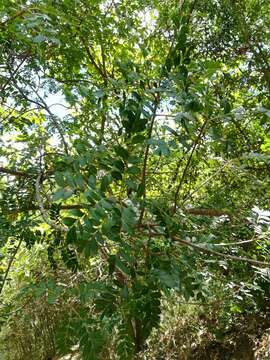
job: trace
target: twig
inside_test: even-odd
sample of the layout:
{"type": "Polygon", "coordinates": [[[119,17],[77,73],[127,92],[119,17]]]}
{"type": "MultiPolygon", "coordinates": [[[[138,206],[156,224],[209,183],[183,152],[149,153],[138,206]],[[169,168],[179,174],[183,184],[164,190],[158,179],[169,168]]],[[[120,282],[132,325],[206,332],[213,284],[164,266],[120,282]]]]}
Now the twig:
{"type": "Polygon", "coordinates": [[[30,173],[17,170],[9,169],[4,167],[0,167],[0,173],[2,173],[15,176],[22,177],[30,177],[30,178],[34,176],[32,175],[36,175],[30,173]]]}
{"type": "Polygon", "coordinates": [[[220,209],[216,209],[198,208],[185,208],[182,210],[186,213],[188,213],[194,215],[199,215],[204,216],[217,217],[226,216],[231,217],[232,214],[228,211],[220,209]]]}
{"type": "Polygon", "coordinates": [[[40,181],[42,177],[42,171],[38,176],[36,180],[35,188],[36,192],[36,198],[43,220],[49,225],[57,231],[66,232],[68,231],[68,228],[66,226],[62,226],[57,224],[50,219],[48,214],[44,207],[41,196],[40,191],[40,181]]]}
{"type": "Polygon", "coordinates": [[[64,148],[67,155],[68,153],[68,146],[65,140],[64,132],[63,131],[61,127],[58,123],[56,119],[54,114],[51,111],[49,107],[39,94],[35,91],[35,90],[31,85],[31,88],[35,93],[39,100],[39,101],[29,98],[21,88],[17,85],[16,80],[11,73],[11,71],[9,68],[11,79],[12,77],[14,87],[15,87],[24,98],[25,100],[36,105],[40,108],[42,108],[49,114],[52,121],[55,127],[58,131],[64,148]]]}
{"type": "MultiPolygon", "coordinates": [[[[141,180],[141,184],[144,190],[143,189],[144,193],[143,196],[145,200],[146,194],[146,185],[145,187],[146,181],[146,172],[148,157],[149,156],[150,144],[147,144],[145,151],[144,158],[142,173],[141,180]]],[[[156,98],[151,121],[148,133],[148,137],[146,138],[149,140],[151,138],[153,129],[154,123],[156,117],[156,113],[158,106],[158,102],[156,98]]],[[[143,205],[141,210],[138,222],[140,224],[142,221],[144,215],[145,205],[143,205]]]]}
{"type": "Polygon", "coordinates": [[[237,242],[227,243],[219,243],[211,244],[211,246],[218,246],[222,247],[229,246],[235,246],[245,244],[252,243],[258,241],[258,239],[249,239],[251,240],[246,240],[237,242]]]}
{"type": "MultiPolygon", "coordinates": [[[[58,131],[64,148],[67,155],[69,154],[69,151],[67,143],[65,139],[65,135],[61,125],[59,125],[55,115],[54,115],[50,109],[50,108],[44,100],[32,86],[31,87],[32,89],[38,98],[40,102],[41,107],[45,109],[50,116],[51,119],[55,127],[58,131]]],[[[31,102],[31,99],[30,100],[31,102]]]]}
{"type": "MultiPolygon", "coordinates": [[[[176,242],[181,244],[182,245],[190,247],[198,251],[209,255],[213,255],[219,257],[225,258],[236,261],[242,261],[255,265],[270,267],[270,262],[266,262],[260,261],[245,257],[243,257],[232,255],[222,253],[206,248],[209,244],[201,244],[199,245],[186,240],[181,239],[175,236],[172,236],[171,239],[176,242]]],[[[146,236],[155,237],[165,237],[165,234],[152,231],[150,232],[145,234],[146,236]]]]}
{"type": "Polygon", "coordinates": [[[0,23],[0,27],[4,27],[5,26],[10,22],[20,17],[26,13],[30,10],[33,9],[31,6],[25,9],[23,9],[19,11],[14,15],[9,18],[8,18],[4,21],[0,23]]]}
{"type": "Polygon", "coordinates": [[[22,238],[21,238],[11,257],[8,264],[7,268],[5,272],[5,274],[0,287],[0,296],[4,288],[9,272],[14,261],[18,251],[20,247],[22,242],[22,238]]]}
{"type": "Polygon", "coordinates": [[[97,71],[102,77],[103,78],[107,79],[107,77],[105,73],[104,73],[102,69],[102,65],[100,64],[98,65],[94,58],[94,57],[90,51],[89,47],[84,39],[80,36],[80,39],[85,49],[91,64],[92,64],[97,71]]]}
{"type": "Polygon", "coordinates": [[[233,255],[225,254],[212,250],[208,249],[203,246],[192,243],[189,241],[184,240],[177,237],[172,237],[173,240],[186,246],[192,247],[193,248],[203,253],[216,256],[233,260],[238,261],[242,261],[247,262],[254,265],[265,266],[270,267],[270,263],[268,262],[259,261],[251,259],[251,258],[235,256],[233,255]]]}
{"type": "Polygon", "coordinates": [[[174,203],[173,212],[174,214],[176,212],[178,199],[180,190],[182,186],[184,180],[189,167],[190,166],[193,155],[200,141],[206,127],[210,118],[207,117],[204,122],[196,139],[194,143],[188,159],[185,167],[183,171],[182,176],[177,187],[174,199],[174,203]]]}
{"type": "Polygon", "coordinates": [[[184,201],[185,203],[188,199],[192,198],[193,195],[205,185],[207,184],[221,172],[232,160],[226,162],[217,170],[216,171],[213,175],[208,178],[203,182],[196,188],[185,197],[184,201]]]}

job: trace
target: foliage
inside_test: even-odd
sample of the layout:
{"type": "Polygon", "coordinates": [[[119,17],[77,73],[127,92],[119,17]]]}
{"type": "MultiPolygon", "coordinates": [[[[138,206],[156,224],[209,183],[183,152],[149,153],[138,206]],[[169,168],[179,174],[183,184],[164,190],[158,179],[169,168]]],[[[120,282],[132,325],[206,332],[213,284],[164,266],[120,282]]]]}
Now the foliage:
{"type": "Polygon", "coordinates": [[[149,338],[160,325],[164,297],[176,292],[182,300],[208,302],[217,296],[223,299],[219,322],[221,334],[227,329],[235,315],[259,314],[266,310],[269,299],[269,232],[270,160],[269,149],[270,117],[269,90],[270,83],[269,56],[269,5],[267,1],[245,1],[221,0],[209,1],[142,0],[120,1],[85,0],[49,1],[3,0],[0,6],[1,21],[0,47],[0,129],[1,133],[0,170],[1,321],[3,333],[12,331],[18,314],[22,314],[20,331],[30,334],[22,342],[35,337],[35,330],[43,327],[39,312],[52,313],[50,339],[35,349],[24,350],[18,340],[12,359],[69,354],[77,345],[83,359],[119,358],[132,359],[145,349],[149,338]],[[113,355],[106,353],[110,343],[113,355]],[[30,317],[29,325],[24,317],[30,317]]]}

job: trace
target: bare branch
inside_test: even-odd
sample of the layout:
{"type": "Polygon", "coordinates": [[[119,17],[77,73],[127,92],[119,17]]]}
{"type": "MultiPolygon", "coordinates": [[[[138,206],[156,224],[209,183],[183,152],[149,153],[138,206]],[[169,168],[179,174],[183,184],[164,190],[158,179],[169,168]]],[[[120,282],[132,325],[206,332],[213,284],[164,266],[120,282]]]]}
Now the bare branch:
{"type": "Polygon", "coordinates": [[[0,296],[3,290],[9,273],[12,265],[14,261],[20,247],[22,242],[22,240],[21,238],[17,246],[14,250],[12,255],[8,263],[8,265],[3,278],[2,282],[0,286],[0,296]]]}
{"type": "Polygon", "coordinates": [[[209,118],[207,117],[204,122],[196,139],[194,143],[189,156],[185,167],[183,171],[182,176],[180,180],[175,193],[174,202],[173,212],[175,213],[177,208],[177,204],[180,190],[182,186],[184,180],[186,176],[188,170],[191,163],[192,158],[195,151],[203,135],[205,129],[209,121],[209,118]]]}
{"type": "Polygon", "coordinates": [[[246,240],[237,242],[225,243],[219,243],[211,244],[211,246],[217,246],[224,247],[228,246],[228,247],[232,246],[236,246],[245,244],[252,243],[258,241],[258,239],[249,239],[251,240],[246,240]]]}
{"type": "Polygon", "coordinates": [[[35,93],[39,100],[39,101],[29,98],[25,93],[18,85],[15,78],[14,77],[10,69],[10,75],[12,79],[14,87],[16,88],[23,97],[25,99],[29,102],[36,105],[40,108],[44,109],[49,115],[55,127],[59,133],[63,146],[65,150],[66,154],[68,154],[68,146],[65,140],[65,136],[63,130],[56,119],[55,115],[51,112],[50,108],[43,99],[35,90],[31,85],[31,88],[35,93]]]}
{"type": "Polygon", "coordinates": [[[203,186],[207,184],[214,178],[228,165],[233,161],[231,160],[232,161],[227,161],[221,166],[217,169],[213,175],[208,178],[197,187],[185,197],[184,201],[186,202],[188,199],[192,198],[192,196],[200,190],[203,186]]]}
{"type": "Polygon", "coordinates": [[[96,60],[95,59],[90,50],[90,48],[88,44],[86,42],[81,36],[80,39],[86,51],[88,57],[90,61],[90,62],[101,76],[107,80],[107,76],[106,75],[103,71],[102,66],[101,64],[97,64],[96,60]]]}
{"type": "MultiPolygon", "coordinates": [[[[144,199],[146,196],[146,191],[145,187],[146,181],[146,172],[148,157],[149,156],[150,144],[147,144],[145,151],[144,158],[142,173],[141,179],[141,183],[144,188],[144,199]]],[[[152,135],[153,128],[157,110],[158,106],[158,102],[156,99],[154,106],[152,117],[148,133],[148,135],[147,139],[150,139],[152,135]]],[[[141,210],[141,211],[138,222],[141,223],[144,215],[145,206],[143,206],[141,210]]]]}
{"type": "Polygon", "coordinates": [[[4,174],[16,176],[21,177],[31,177],[29,178],[33,177],[34,174],[30,174],[30,173],[17,170],[9,169],[4,167],[0,167],[0,173],[4,173],[4,174]]]}
{"type": "MultiPolygon", "coordinates": [[[[212,250],[208,249],[206,246],[210,245],[208,244],[201,244],[199,245],[186,240],[180,239],[179,237],[173,236],[172,235],[171,239],[176,242],[182,245],[190,247],[196,250],[205,254],[212,255],[219,257],[236,261],[243,261],[249,263],[253,265],[261,266],[270,267],[270,262],[268,262],[260,261],[245,257],[243,257],[232,255],[222,253],[212,250]]],[[[152,231],[144,235],[146,235],[152,237],[164,237],[165,235],[164,233],[160,233],[152,231]]]]}
{"type": "Polygon", "coordinates": [[[198,208],[185,208],[182,210],[186,213],[188,213],[194,215],[199,215],[204,216],[217,217],[226,216],[231,217],[232,214],[228,211],[220,209],[216,209],[198,208]]]}
{"type": "Polygon", "coordinates": [[[203,253],[232,260],[237,261],[243,261],[254,265],[270,267],[270,263],[268,262],[258,261],[250,258],[231,255],[222,253],[212,250],[208,249],[202,245],[195,244],[177,237],[172,237],[173,240],[185,246],[188,246],[193,248],[203,253]]]}
{"type": "Polygon", "coordinates": [[[66,226],[62,226],[57,224],[51,220],[47,212],[44,207],[40,192],[40,181],[42,177],[42,173],[40,173],[37,178],[36,181],[35,187],[36,191],[36,198],[43,220],[49,225],[53,228],[58,231],[65,232],[68,230],[66,226]]]}

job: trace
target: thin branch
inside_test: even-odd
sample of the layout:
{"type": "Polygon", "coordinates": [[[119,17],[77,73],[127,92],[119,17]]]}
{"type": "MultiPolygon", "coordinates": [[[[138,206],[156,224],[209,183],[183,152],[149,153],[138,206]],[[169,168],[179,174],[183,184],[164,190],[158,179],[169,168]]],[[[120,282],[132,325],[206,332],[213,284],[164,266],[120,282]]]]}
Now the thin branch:
{"type": "MultiPolygon", "coordinates": [[[[22,171],[14,169],[10,169],[5,167],[0,167],[0,173],[1,173],[14,176],[21,177],[33,178],[37,174],[33,172],[22,171]]],[[[43,179],[48,177],[49,176],[53,174],[53,172],[51,169],[43,174],[43,179]]]]}
{"type": "Polygon", "coordinates": [[[229,246],[227,247],[231,246],[235,246],[251,243],[258,241],[258,239],[249,239],[251,240],[246,240],[237,242],[227,243],[221,243],[211,244],[211,246],[217,246],[224,247],[229,246]]]}
{"type": "MultiPolygon", "coordinates": [[[[232,255],[222,253],[212,250],[208,249],[206,246],[210,245],[208,244],[201,244],[199,245],[186,240],[181,239],[175,236],[172,236],[171,239],[176,242],[181,244],[182,245],[190,247],[196,250],[205,254],[212,255],[236,261],[242,261],[255,265],[270,267],[270,262],[266,262],[260,261],[245,257],[243,257],[232,255]]],[[[144,235],[146,235],[152,237],[164,237],[165,235],[164,233],[160,233],[152,231],[144,235]]]]}
{"type": "Polygon", "coordinates": [[[55,127],[58,131],[64,148],[67,155],[68,153],[68,146],[65,140],[65,136],[63,131],[61,127],[58,123],[55,116],[51,111],[49,107],[39,94],[35,91],[35,90],[31,85],[31,88],[35,93],[39,100],[39,101],[29,98],[21,88],[17,85],[16,80],[10,72],[10,75],[13,81],[14,86],[24,98],[27,101],[36,105],[40,108],[42,108],[49,114],[52,121],[55,127]]]}
{"type": "Polygon", "coordinates": [[[99,66],[96,61],[89,48],[89,47],[84,39],[80,36],[80,39],[86,51],[86,52],[91,64],[92,64],[97,71],[102,77],[103,78],[107,79],[106,73],[105,75],[103,71],[101,65],[99,66]]]}
{"type": "Polygon", "coordinates": [[[44,100],[32,86],[31,87],[32,89],[34,93],[35,93],[39,100],[42,108],[44,108],[50,116],[51,119],[54,125],[58,131],[64,148],[67,155],[69,152],[68,146],[65,140],[65,134],[61,126],[62,125],[59,125],[55,115],[51,112],[50,108],[44,100]]]}
{"type": "Polygon", "coordinates": [[[19,11],[14,15],[9,18],[8,18],[4,21],[0,23],[0,27],[4,27],[5,26],[10,22],[20,17],[26,13],[31,9],[33,8],[29,7],[25,9],[23,9],[19,11]]]}
{"type": "Polygon", "coordinates": [[[185,208],[182,210],[186,213],[188,213],[194,215],[199,215],[204,216],[217,217],[226,216],[231,217],[232,214],[229,211],[217,209],[198,208],[185,208]]]}
{"type": "Polygon", "coordinates": [[[173,212],[174,214],[176,212],[178,199],[180,190],[182,186],[184,180],[186,176],[188,170],[191,163],[192,158],[195,151],[203,135],[205,129],[209,121],[209,118],[207,117],[204,122],[196,139],[194,143],[188,159],[185,167],[183,171],[182,176],[177,187],[174,199],[174,203],[173,212]]]}
{"type": "MultiPolygon", "coordinates": [[[[40,207],[35,205],[30,205],[30,206],[12,209],[2,209],[2,213],[5,214],[16,214],[25,212],[36,211],[40,210],[40,207]]],[[[77,210],[84,209],[85,209],[90,206],[86,204],[70,204],[68,205],[61,205],[59,209],[60,210],[66,210],[79,209],[77,210]]],[[[51,206],[47,204],[43,204],[43,208],[46,210],[50,210],[51,208],[51,206]]]]}
{"type": "Polygon", "coordinates": [[[185,197],[184,202],[185,202],[189,199],[205,185],[207,184],[221,172],[232,160],[225,162],[222,166],[218,168],[214,174],[208,178],[203,182],[196,188],[185,197]]]}
{"type": "MultiPolygon", "coordinates": [[[[141,184],[144,189],[144,192],[143,196],[145,200],[146,194],[146,173],[148,157],[149,156],[150,144],[147,144],[145,151],[144,158],[142,173],[141,180],[141,184]]],[[[158,102],[156,99],[154,107],[151,121],[148,133],[148,137],[146,138],[149,140],[151,138],[154,124],[155,119],[158,106],[158,102]]],[[[138,222],[140,224],[142,221],[144,214],[145,206],[143,205],[141,210],[138,222]]]]}
{"type": "Polygon", "coordinates": [[[57,224],[50,219],[48,214],[44,207],[40,192],[40,182],[42,177],[42,173],[40,173],[37,178],[36,181],[35,186],[36,194],[36,198],[43,220],[49,225],[57,231],[66,232],[68,230],[66,226],[62,226],[57,224]]]}
{"type": "MultiPolygon", "coordinates": [[[[26,56],[24,57],[23,57],[21,61],[16,68],[13,73],[11,77],[8,79],[7,80],[3,85],[1,89],[2,94],[3,93],[5,89],[11,81],[14,81],[14,77],[15,77],[20,68],[23,64],[27,58],[26,56]]],[[[8,65],[9,71],[10,73],[10,69],[8,65]]]]}
{"type": "Polygon", "coordinates": [[[219,257],[225,258],[236,261],[242,261],[247,262],[254,265],[265,266],[269,267],[270,263],[268,262],[258,261],[250,258],[231,255],[222,253],[212,250],[208,249],[204,246],[192,243],[189,241],[184,240],[177,237],[172,237],[173,240],[183,245],[191,247],[203,253],[216,256],[219,257]]]}
{"type": "Polygon", "coordinates": [[[9,169],[4,167],[0,167],[0,173],[4,173],[4,174],[16,176],[21,177],[31,177],[29,178],[33,177],[34,174],[30,174],[30,173],[17,170],[9,169]]]}
{"type": "MultiPolygon", "coordinates": [[[[189,208],[187,209],[181,209],[186,213],[188,213],[194,215],[213,217],[230,216],[232,215],[228,212],[224,210],[214,209],[193,208],[189,208]]],[[[39,210],[39,207],[34,205],[30,205],[26,207],[17,208],[13,209],[8,209],[2,210],[2,213],[11,214],[21,213],[22,212],[35,211],[39,210]]],[[[89,204],[68,204],[66,205],[61,205],[59,209],[60,210],[85,209],[89,207],[89,204]]],[[[44,209],[49,210],[52,206],[45,204],[43,204],[44,209]]],[[[45,178],[46,174],[46,172],[43,176],[43,180],[45,178]]],[[[143,227],[143,224],[139,225],[143,227]]]]}
{"type": "Polygon", "coordinates": [[[11,118],[9,117],[13,114],[12,113],[16,111],[16,108],[12,108],[9,113],[5,117],[1,119],[1,123],[2,123],[6,120],[9,119],[10,123],[15,122],[17,119],[24,118],[24,117],[26,114],[34,112],[35,110],[39,110],[39,108],[33,108],[26,110],[22,113],[16,116],[12,116],[11,118]]]}
{"type": "Polygon", "coordinates": [[[57,82],[65,84],[74,84],[72,83],[76,84],[82,82],[92,84],[92,81],[85,79],[60,79],[55,77],[49,76],[47,77],[57,82]]]}
{"type": "Polygon", "coordinates": [[[22,242],[22,239],[20,239],[20,240],[16,248],[15,248],[13,253],[10,259],[6,270],[0,287],[0,296],[3,290],[9,273],[12,265],[14,261],[20,247],[22,242]]]}
{"type": "Polygon", "coordinates": [[[105,77],[107,83],[107,76],[108,78],[106,67],[106,56],[104,50],[103,44],[101,44],[101,51],[102,63],[103,73],[105,77]]]}

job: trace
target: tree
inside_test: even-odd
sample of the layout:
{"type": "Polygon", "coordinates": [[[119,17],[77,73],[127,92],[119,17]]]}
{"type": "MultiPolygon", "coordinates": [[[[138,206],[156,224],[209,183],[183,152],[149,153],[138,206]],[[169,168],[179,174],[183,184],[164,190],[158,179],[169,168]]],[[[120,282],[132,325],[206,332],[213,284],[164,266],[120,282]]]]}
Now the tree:
{"type": "MultiPolygon", "coordinates": [[[[143,349],[152,329],[159,326],[162,295],[173,289],[186,298],[206,298],[205,281],[222,277],[221,283],[243,281],[249,284],[257,275],[258,268],[269,267],[269,214],[263,210],[269,206],[269,34],[260,30],[269,27],[268,2],[219,0],[205,5],[205,1],[86,1],[22,1],[18,3],[4,0],[1,6],[1,129],[2,135],[1,160],[1,241],[4,257],[3,261],[1,293],[4,300],[11,291],[6,290],[18,253],[31,251],[39,242],[54,272],[25,284],[26,293],[42,287],[42,296],[47,290],[49,277],[53,283],[50,288],[55,295],[80,303],[79,314],[71,313],[58,331],[59,351],[66,352],[79,343],[83,359],[99,358],[112,333],[116,340],[119,357],[129,359],[143,349]],[[78,282],[66,284],[67,288],[58,284],[57,269],[64,269],[81,275],[78,282]]],[[[270,297],[266,289],[261,298],[270,297]]]]}

